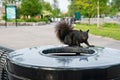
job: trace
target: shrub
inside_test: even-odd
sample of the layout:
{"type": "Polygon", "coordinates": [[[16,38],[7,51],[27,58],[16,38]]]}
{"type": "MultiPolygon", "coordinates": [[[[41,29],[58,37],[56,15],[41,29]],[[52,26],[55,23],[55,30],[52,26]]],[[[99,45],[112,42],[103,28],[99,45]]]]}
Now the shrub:
{"type": "Polygon", "coordinates": [[[23,19],[17,19],[17,22],[25,22],[25,20],[23,19]]]}
{"type": "Polygon", "coordinates": [[[2,16],[2,19],[5,20],[6,16],[4,16],[6,15],[2,16]]]}
{"type": "Polygon", "coordinates": [[[41,19],[31,18],[29,19],[25,19],[26,22],[39,22],[40,20],[41,19]]]}
{"type": "Polygon", "coordinates": [[[44,19],[40,19],[40,21],[48,23],[48,18],[42,18],[44,19]]]}

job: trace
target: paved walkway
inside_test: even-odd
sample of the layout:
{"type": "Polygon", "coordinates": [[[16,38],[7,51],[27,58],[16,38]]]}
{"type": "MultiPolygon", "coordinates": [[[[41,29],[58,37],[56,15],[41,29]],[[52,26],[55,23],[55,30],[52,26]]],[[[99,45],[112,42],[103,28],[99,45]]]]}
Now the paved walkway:
{"type": "MultiPolygon", "coordinates": [[[[30,47],[50,45],[59,45],[61,44],[57,38],[56,39],[55,31],[54,26],[55,28],[55,24],[52,23],[52,24],[37,26],[20,26],[16,27],[12,26],[7,28],[1,26],[0,29],[0,45],[5,47],[12,48],[17,50],[18,49],[30,47]]],[[[120,49],[120,41],[114,40],[109,38],[105,38],[98,36],[90,35],[89,40],[90,44],[93,44],[97,46],[100,46],[113,48],[120,49]]]]}

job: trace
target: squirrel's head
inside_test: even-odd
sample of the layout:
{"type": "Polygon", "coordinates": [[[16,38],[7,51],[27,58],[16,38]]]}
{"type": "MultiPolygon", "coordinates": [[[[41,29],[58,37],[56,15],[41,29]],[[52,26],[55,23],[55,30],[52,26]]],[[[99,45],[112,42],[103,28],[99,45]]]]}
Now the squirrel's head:
{"type": "Polygon", "coordinates": [[[81,36],[83,40],[87,40],[88,38],[88,34],[89,30],[85,31],[80,30],[81,36]]]}

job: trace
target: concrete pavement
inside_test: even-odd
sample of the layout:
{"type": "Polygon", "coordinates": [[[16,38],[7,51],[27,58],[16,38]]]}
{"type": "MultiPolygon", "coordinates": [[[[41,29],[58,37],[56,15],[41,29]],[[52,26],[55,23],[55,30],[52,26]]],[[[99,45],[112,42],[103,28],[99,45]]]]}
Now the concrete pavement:
{"type": "MultiPolygon", "coordinates": [[[[14,49],[17,49],[15,50],[29,47],[41,46],[50,45],[61,45],[62,43],[61,44],[57,38],[56,39],[55,30],[55,24],[53,23],[51,24],[44,25],[38,26],[20,26],[16,27],[12,26],[7,28],[1,26],[0,29],[0,45],[6,47],[14,49]]],[[[120,41],[115,40],[108,38],[106,38],[98,36],[92,35],[90,33],[89,40],[90,44],[92,44],[96,46],[108,47],[113,48],[120,49],[120,41]]]]}
{"type": "Polygon", "coordinates": [[[111,48],[120,49],[120,41],[109,38],[99,36],[91,35],[90,34],[89,42],[95,45],[96,46],[108,47],[111,48]]]}

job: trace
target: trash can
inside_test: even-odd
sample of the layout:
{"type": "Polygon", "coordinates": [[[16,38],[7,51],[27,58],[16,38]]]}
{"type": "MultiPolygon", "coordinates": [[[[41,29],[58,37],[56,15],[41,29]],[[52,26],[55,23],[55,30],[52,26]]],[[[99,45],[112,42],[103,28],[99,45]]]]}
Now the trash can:
{"type": "Polygon", "coordinates": [[[27,48],[19,50],[17,50],[8,54],[6,68],[7,73],[8,71],[8,76],[9,80],[120,80],[120,50],[110,48],[102,47],[93,47],[89,48],[85,47],[84,48],[76,47],[60,46],[49,45],[51,46],[43,46],[39,47],[27,48]]]}

